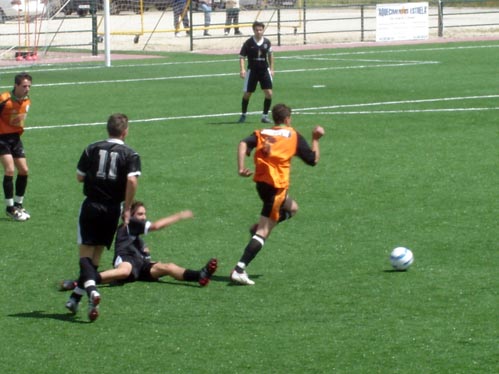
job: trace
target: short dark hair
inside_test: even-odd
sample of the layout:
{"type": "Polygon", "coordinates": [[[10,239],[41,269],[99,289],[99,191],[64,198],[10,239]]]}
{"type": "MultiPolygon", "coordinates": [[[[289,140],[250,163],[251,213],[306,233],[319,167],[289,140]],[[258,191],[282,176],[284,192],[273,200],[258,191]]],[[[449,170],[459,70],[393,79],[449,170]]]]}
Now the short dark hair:
{"type": "Polygon", "coordinates": [[[256,27],[261,27],[265,28],[265,24],[263,22],[259,21],[255,21],[252,25],[252,29],[255,30],[256,27]]]}
{"type": "Polygon", "coordinates": [[[131,215],[133,216],[137,210],[138,209],[141,207],[144,207],[145,209],[145,204],[143,202],[139,201],[133,201],[133,203],[131,205],[131,215]]]}
{"type": "Polygon", "coordinates": [[[109,135],[113,137],[117,137],[121,136],[128,127],[128,117],[124,114],[120,113],[116,113],[111,115],[108,119],[107,124],[107,130],[109,135]]]}
{"type": "Polygon", "coordinates": [[[25,79],[31,82],[32,82],[32,76],[29,74],[25,72],[24,72],[17,74],[15,77],[15,83],[16,85],[20,85],[25,79]]]}
{"type": "Polygon", "coordinates": [[[281,103],[282,104],[276,104],[272,109],[272,116],[274,123],[278,125],[284,123],[284,122],[286,118],[291,116],[292,109],[286,105],[281,103]]]}

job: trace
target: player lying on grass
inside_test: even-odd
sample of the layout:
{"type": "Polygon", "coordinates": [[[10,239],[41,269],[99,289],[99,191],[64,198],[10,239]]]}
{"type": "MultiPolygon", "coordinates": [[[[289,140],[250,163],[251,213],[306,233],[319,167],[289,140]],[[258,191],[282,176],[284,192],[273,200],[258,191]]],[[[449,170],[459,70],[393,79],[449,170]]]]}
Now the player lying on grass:
{"type": "MultiPolygon", "coordinates": [[[[182,220],[192,218],[193,214],[189,209],[160,219],[154,222],[148,221],[146,215],[146,209],[144,203],[137,201],[131,205],[131,217],[128,225],[121,224],[118,229],[115,241],[114,268],[98,273],[94,271],[95,283],[100,284],[115,282],[128,283],[138,281],[157,281],[164,276],[170,276],[179,281],[198,282],[202,287],[206,286],[217,269],[217,259],[212,257],[201,270],[194,270],[186,269],[173,263],[152,262],[149,249],[140,236],[169,226],[182,220]]],[[[75,314],[79,308],[77,299],[70,298],[66,306],[69,311],[75,314]]],[[[61,289],[70,290],[73,286],[75,281],[64,281],[61,285],[61,289]]]]}

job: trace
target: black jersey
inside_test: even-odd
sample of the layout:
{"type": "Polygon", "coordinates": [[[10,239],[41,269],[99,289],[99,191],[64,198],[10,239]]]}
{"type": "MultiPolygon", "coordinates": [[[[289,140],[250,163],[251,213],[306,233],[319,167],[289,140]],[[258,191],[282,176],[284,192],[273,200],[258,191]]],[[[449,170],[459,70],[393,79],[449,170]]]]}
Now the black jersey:
{"type": "Polygon", "coordinates": [[[135,218],[131,218],[127,226],[120,225],[117,231],[115,242],[115,258],[119,256],[139,256],[146,260],[150,255],[144,251],[145,247],[145,244],[140,235],[147,233],[151,223],[150,221],[139,220],[135,218]]]}
{"type": "Polygon", "coordinates": [[[248,70],[265,70],[269,68],[269,63],[268,59],[270,54],[272,53],[272,49],[270,40],[264,37],[258,44],[253,36],[252,38],[247,39],[243,45],[240,52],[240,57],[248,59],[248,70]]]}
{"type": "Polygon", "coordinates": [[[122,141],[118,139],[110,139],[91,144],[85,149],[81,156],[77,166],[77,172],[84,177],[84,194],[89,198],[96,201],[107,203],[120,203],[124,201],[128,176],[139,176],[141,173],[141,167],[140,156],[131,148],[122,141]]]}

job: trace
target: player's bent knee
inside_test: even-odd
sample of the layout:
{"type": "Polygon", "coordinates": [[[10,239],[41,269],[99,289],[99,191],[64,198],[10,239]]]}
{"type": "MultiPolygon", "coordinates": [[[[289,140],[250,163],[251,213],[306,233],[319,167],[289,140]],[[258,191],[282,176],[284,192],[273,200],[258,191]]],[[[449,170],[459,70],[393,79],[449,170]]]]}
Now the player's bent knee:
{"type": "Polygon", "coordinates": [[[116,269],[117,271],[116,275],[118,279],[125,279],[129,277],[132,271],[132,266],[130,263],[126,262],[122,262],[116,269]]]}

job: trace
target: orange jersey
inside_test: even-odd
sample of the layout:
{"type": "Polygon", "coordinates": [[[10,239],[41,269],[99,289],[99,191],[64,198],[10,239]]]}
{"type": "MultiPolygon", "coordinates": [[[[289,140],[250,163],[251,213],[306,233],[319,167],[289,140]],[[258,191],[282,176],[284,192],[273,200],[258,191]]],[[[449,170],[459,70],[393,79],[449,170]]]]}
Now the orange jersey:
{"type": "Polygon", "coordinates": [[[17,133],[22,134],[24,130],[24,125],[29,109],[31,102],[28,97],[16,100],[12,95],[11,92],[6,92],[0,95],[0,134],[8,134],[17,133]]]}
{"type": "Polygon", "coordinates": [[[310,148],[303,138],[294,128],[287,126],[275,126],[269,129],[263,129],[253,132],[256,139],[256,146],[254,158],[255,166],[255,172],[253,180],[256,182],[263,182],[278,188],[288,189],[289,185],[291,162],[292,157],[297,155],[307,163],[311,165],[315,164],[315,154],[310,148]]]}

